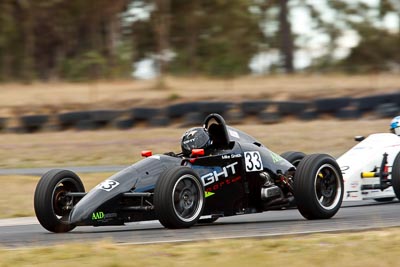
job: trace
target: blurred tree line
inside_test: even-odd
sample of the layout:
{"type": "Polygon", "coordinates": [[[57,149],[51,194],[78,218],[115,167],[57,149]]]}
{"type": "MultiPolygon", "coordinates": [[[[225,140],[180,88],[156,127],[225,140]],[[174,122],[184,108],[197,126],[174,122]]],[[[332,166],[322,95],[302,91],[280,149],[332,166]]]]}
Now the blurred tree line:
{"type": "Polygon", "coordinates": [[[129,77],[132,71],[132,63],[147,58],[153,59],[159,72],[180,75],[196,74],[228,77],[250,73],[249,64],[256,55],[275,55],[266,71],[292,73],[296,71],[296,53],[305,52],[311,55],[306,71],[336,71],[357,72],[384,71],[400,69],[400,0],[377,0],[375,5],[362,0],[189,0],[0,0],[0,81],[17,80],[25,81],[55,79],[74,80],[129,77]],[[313,47],[314,39],[294,31],[298,23],[297,11],[307,15],[308,21],[302,26],[314,31],[314,35],[325,36],[320,48],[313,47]],[[340,40],[347,32],[359,40],[345,56],[337,57],[337,52],[342,45],[340,40]],[[398,25],[397,31],[386,27],[384,23],[388,18],[397,19],[398,25]]]}
{"type": "Polygon", "coordinates": [[[130,1],[124,0],[21,0],[0,0],[0,80],[19,80],[30,81],[34,79],[47,79],[54,78],[79,80],[86,78],[121,76],[130,66],[132,59],[129,46],[124,46],[121,34],[121,15],[130,1]]]}

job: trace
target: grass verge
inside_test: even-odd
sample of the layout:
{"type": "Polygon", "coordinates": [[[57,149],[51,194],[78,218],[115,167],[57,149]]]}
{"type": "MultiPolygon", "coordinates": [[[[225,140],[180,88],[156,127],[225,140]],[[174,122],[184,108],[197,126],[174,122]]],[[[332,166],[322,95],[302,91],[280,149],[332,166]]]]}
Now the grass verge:
{"type": "Polygon", "coordinates": [[[385,267],[397,266],[400,259],[400,228],[389,229],[355,233],[315,234],[303,236],[292,236],[276,238],[258,239],[219,240],[172,244],[130,245],[121,246],[107,241],[100,241],[95,243],[59,245],[40,248],[23,248],[15,250],[0,249],[0,266],[56,266],[60,267],[73,265],[82,266],[95,266],[99,267],[106,266],[120,267],[127,266],[190,266],[194,267],[219,266],[241,267],[246,266],[286,266],[309,267],[316,266],[320,267],[331,266],[362,267],[376,266],[385,267]]]}

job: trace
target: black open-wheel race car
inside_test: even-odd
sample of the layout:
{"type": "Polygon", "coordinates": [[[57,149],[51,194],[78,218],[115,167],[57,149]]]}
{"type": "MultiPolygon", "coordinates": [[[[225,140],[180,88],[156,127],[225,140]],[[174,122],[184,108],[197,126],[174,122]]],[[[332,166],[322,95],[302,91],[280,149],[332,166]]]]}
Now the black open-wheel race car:
{"type": "Polygon", "coordinates": [[[171,152],[153,155],[150,150],[141,152],[145,158],[124,169],[105,180],[87,193],[81,180],[73,171],[56,169],[49,171],[42,176],[37,185],[34,197],[34,206],[36,215],[41,225],[49,231],[58,233],[71,231],[77,226],[90,225],[94,226],[121,225],[128,222],[151,220],[159,220],[162,225],[168,228],[186,228],[198,223],[212,223],[220,217],[254,213],[291,207],[296,207],[306,219],[328,219],[336,214],[342,203],[344,186],[341,171],[335,159],[325,154],[300,155],[296,152],[287,152],[279,155],[271,151],[251,136],[235,128],[227,126],[222,116],[215,114],[210,114],[205,118],[203,126],[190,129],[183,135],[181,143],[182,151],[177,154],[171,152]]]}

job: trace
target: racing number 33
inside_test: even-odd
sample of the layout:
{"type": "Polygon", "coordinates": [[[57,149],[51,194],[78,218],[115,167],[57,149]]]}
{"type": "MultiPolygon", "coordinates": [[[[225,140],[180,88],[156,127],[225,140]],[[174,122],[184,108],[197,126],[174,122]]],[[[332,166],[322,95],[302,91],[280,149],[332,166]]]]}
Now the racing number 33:
{"type": "Polygon", "coordinates": [[[244,152],[246,169],[246,172],[250,172],[259,171],[263,170],[263,165],[261,159],[260,153],[257,151],[251,151],[249,152],[244,152]]]}

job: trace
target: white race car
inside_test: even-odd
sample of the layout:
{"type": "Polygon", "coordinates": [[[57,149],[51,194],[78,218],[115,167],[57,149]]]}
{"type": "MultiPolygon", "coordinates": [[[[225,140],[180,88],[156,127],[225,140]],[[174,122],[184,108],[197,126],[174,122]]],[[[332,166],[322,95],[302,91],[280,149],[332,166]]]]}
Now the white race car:
{"type": "MultiPolygon", "coordinates": [[[[360,136],[354,137],[359,143],[353,147],[336,160],[341,169],[344,181],[344,196],[343,201],[357,201],[371,199],[381,202],[391,201],[397,197],[400,201],[400,136],[392,133],[377,133],[366,137],[360,136]]],[[[305,154],[301,152],[289,151],[280,155],[297,167],[300,163],[305,154]]]]}
{"type": "Polygon", "coordinates": [[[342,171],[344,182],[344,196],[343,201],[353,201],[371,199],[378,201],[391,201],[396,197],[400,200],[400,137],[395,134],[389,133],[379,133],[370,135],[366,138],[359,136],[354,139],[360,142],[337,159],[337,161],[342,171]]]}

